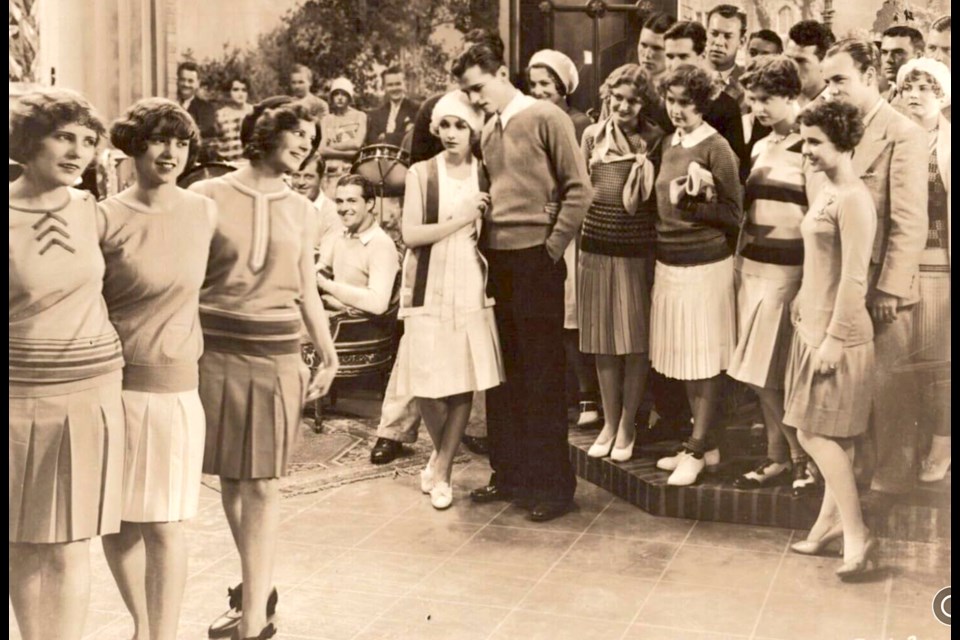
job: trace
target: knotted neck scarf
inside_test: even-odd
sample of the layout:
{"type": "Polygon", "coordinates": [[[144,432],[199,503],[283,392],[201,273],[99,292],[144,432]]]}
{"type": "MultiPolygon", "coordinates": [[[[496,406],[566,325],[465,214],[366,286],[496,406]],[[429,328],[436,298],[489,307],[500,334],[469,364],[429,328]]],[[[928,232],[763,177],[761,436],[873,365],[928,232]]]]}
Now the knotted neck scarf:
{"type": "Polygon", "coordinates": [[[626,211],[632,215],[636,214],[640,203],[649,198],[653,191],[655,176],[653,162],[647,158],[647,143],[641,140],[639,149],[633,149],[626,135],[615,121],[615,116],[607,116],[599,125],[593,139],[593,149],[589,164],[624,162],[633,162],[622,193],[622,202],[626,211]]]}

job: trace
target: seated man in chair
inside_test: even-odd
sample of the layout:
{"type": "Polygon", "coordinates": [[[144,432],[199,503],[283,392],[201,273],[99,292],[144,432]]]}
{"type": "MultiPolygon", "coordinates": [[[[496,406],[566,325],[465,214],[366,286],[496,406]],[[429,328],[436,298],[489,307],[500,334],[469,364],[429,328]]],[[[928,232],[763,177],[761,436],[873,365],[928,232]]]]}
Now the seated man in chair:
{"type": "Polygon", "coordinates": [[[378,224],[374,213],[375,193],[373,184],[360,175],[345,175],[337,183],[335,200],[337,211],[345,230],[319,257],[317,281],[325,307],[335,312],[353,313],[361,312],[373,315],[383,315],[389,308],[399,266],[399,257],[396,244],[378,224]]]}

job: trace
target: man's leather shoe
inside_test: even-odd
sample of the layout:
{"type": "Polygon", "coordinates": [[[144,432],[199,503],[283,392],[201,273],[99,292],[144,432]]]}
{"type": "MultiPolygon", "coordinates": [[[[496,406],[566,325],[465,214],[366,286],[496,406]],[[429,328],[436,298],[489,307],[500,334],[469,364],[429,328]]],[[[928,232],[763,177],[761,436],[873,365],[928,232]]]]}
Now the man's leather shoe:
{"type": "Polygon", "coordinates": [[[484,437],[466,436],[465,434],[462,438],[463,444],[472,452],[478,455],[482,455],[484,456],[489,455],[489,445],[488,438],[484,437]]]}
{"type": "Polygon", "coordinates": [[[567,501],[565,502],[542,502],[535,505],[528,516],[528,519],[535,522],[546,522],[562,516],[571,511],[575,508],[573,501],[567,501]]]}
{"type": "Polygon", "coordinates": [[[382,438],[378,438],[371,452],[370,460],[374,464],[386,464],[391,462],[401,455],[403,447],[401,442],[380,437],[382,438]]]}
{"type": "Polygon", "coordinates": [[[470,496],[472,501],[480,504],[501,501],[511,500],[513,497],[513,493],[496,485],[488,485],[471,491],[470,496]]]}

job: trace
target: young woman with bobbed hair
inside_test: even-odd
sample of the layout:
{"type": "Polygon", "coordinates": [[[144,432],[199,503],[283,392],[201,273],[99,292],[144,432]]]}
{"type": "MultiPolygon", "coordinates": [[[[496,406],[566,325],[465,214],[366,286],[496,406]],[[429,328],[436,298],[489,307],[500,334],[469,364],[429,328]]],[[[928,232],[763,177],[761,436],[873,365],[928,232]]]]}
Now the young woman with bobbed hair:
{"type": "Polygon", "coordinates": [[[798,429],[799,442],[817,464],[827,485],[819,514],[806,539],[792,545],[793,552],[819,555],[832,541],[842,537],[844,562],[835,572],[843,580],[864,572],[875,561],[876,542],[863,520],[853,466],[853,439],[866,431],[873,394],[875,369],[873,325],[866,304],[868,271],[878,218],[870,191],[854,170],[851,157],[865,130],[857,107],[832,100],[807,109],[800,116],[803,152],[811,171],[824,173],[827,181],[814,198],[801,224],[804,247],[802,284],[790,308],[794,332],[786,367],[784,423],[798,429]]]}
{"type": "Polygon", "coordinates": [[[713,79],[702,68],[682,64],[662,78],[659,86],[669,118],[677,131],[663,140],[660,168],[655,184],[658,209],[656,263],[651,303],[650,336],[651,365],[666,377],[683,381],[694,420],[693,433],[676,455],[658,459],[657,468],[672,471],[667,484],[681,486],[695,483],[703,469],[719,462],[719,449],[711,431],[715,428],[723,372],[728,368],[736,341],[736,317],[733,258],[730,239],[738,232],[742,208],[742,189],[738,175],[738,160],[728,142],[703,119],[713,100],[713,79]],[[695,165],[712,177],[715,192],[708,198],[706,188],[693,187],[699,196],[687,198],[677,186],[691,183],[690,170],[695,165]]]}
{"type": "Polygon", "coordinates": [[[83,635],[90,588],[89,538],[116,533],[120,528],[124,438],[124,417],[121,396],[122,347],[102,297],[104,261],[99,248],[96,200],[88,193],[71,188],[94,158],[105,128],[89,103],[78,94],[60,89],[29,93],[12,102],[9,120],[9,157],[23,166],[23,173],[9,185],[9,430],[8,509],[11,602],[23,640],[78,639],[83,635]]]}
{"type": "Polygon", "coordinates": [[[200,135],[190,115],[176,103],[162,98],[148,98],[135,103],[110,127],[112,145],[134,159],[137,180],[128,188],[100,204],[101,247],[106,264],[104,298],[123,345],[125,361],[123,390],[126,436],[122,522],[120,533],[102,538],[105,555],[135,624],[135,638],[174,640],[187,573],[187,554],[183,523],[197,514],[206,423],[198,391],[198,360],[204,347],[199,322],[199,294],[205,275],[210,244],[216,224],[214,201],[178,187],[176,181],[196,157],[200,135]]]}
{"type": "Polygon", "coordinates": [[[271,591],[279,522],[279,478],[288,473],[288,461],[296,444],[303,401],[326,393],[339,365],[316,284],[314,257],[316,215],[310,201],[286,187],[284,173],[296,171],[312,152],[317,126],[304,105],[287,97],[274,97],[260,103],[244,121],[241,135],[249,164],[232,173],[191,185],[191,190],[214,199],[219,213],[199,310],[206,350],[200,360],[200,395],[206,415],[207,428],[203,472],[220,476],[224,509],[240,554],[243,588],[231,590],[231,609],[211,626],[210,637],[271,638],[277,628],[267,620],[269,599],[271,612],[278,596],[271,591]],[[304,325],[322,362],[312,381],[300,356],[300,335],[304,325]]]}

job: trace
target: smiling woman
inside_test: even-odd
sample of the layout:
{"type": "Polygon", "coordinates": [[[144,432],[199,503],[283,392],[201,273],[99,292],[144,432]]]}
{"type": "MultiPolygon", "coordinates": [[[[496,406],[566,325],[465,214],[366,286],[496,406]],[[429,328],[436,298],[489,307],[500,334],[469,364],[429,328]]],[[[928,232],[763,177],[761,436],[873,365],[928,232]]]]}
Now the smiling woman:
{"type": "Polygon", "coordinates": [[[243,580],[243,614],[232,608],[211,625],[210,637],[228,637],[238,629],[240,637],[272,637],[273,624],[268,622],[268,599],[276,605],[276,592],[270,593],[279,521],[279,478],[287,474],[290,455],[296,444],[303,401],[326,393],[339,365],[317,288],[313,264],[317,222],[313,204],[284,185],[284,174],[298,170],[312,150],[317,129],[303,104],[281,95],[261,102],[242,123],[241,138],[249,164],[225,176],[195,183],[190,189],[213,199],[221,212],[211,248],[206,283],[199,311],[206,349],[200,361],[199,389],[206,415],[207,434],[202,471],[220,476],[225,511],[240,551],[243,580]],[[311,381],[300,356],[300,336],[305,326],[323,363],[311,381]]]}

